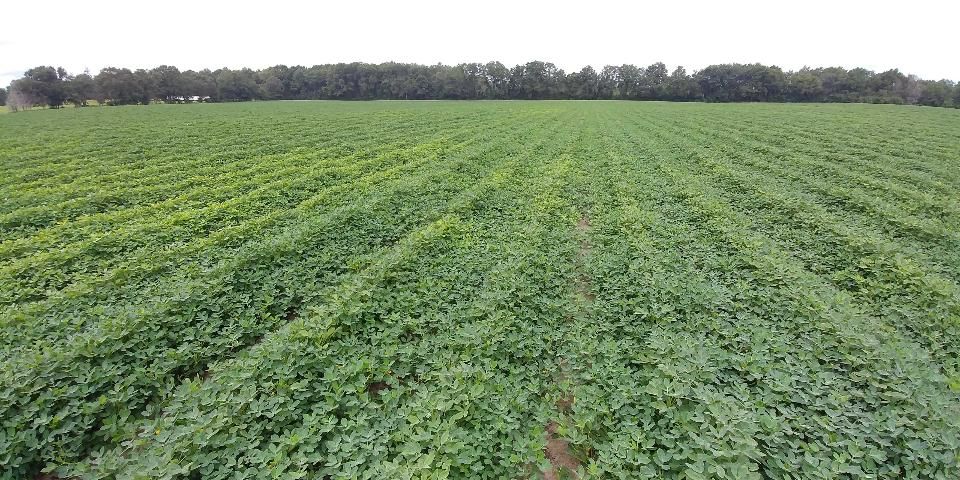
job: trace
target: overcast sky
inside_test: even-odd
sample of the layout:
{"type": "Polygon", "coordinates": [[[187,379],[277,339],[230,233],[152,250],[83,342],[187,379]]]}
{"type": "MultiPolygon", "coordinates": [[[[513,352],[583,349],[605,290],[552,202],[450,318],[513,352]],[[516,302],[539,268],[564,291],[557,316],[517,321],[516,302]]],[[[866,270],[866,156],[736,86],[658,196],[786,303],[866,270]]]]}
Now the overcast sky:
{"type": "Polygon", "coordinates": [[[501,61],[509,66],[535,59],[550,61],[568,71],[591,65],[632,63],[640,66],[663,60],[671,69],[679,64],[692,71],[713,63],[736,62],[774,64],[788,70],[808,66],[861,66],[878,71],[896,67],[927,79],[960,79],[960,0],[857,1],[839,0],[763,1],[759,0],[622,2],[596,1],[380,1],[292,2],[276,0],[242,1],[170,0],[154,1],[59,1],[9,2],[3,7],[4,22],[0,30],[0,85],[5,85],[34,65],[64,66],[72,74],[109,66],[148,68],[167,63],[183,69],[261,67],[277,64],[304,65],[347,61],[441,63],[501,61]]]}

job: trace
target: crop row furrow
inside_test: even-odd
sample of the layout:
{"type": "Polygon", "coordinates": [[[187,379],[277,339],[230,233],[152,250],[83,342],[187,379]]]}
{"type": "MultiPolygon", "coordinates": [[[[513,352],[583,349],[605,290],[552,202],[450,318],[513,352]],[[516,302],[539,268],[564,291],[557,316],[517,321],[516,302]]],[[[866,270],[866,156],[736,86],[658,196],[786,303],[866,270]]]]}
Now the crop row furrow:
{"type": "MultiPolygon", "coordinates": [[[[911,190],[921,192],[949,193],[953,185],[960,183],[956,170],[948,161],[939,168],[932,168],[928,158],[936,146],[931,143],[938,137],[931,135],[924,135],[924,142],[918,145],[919,153],[897,153],[876,148],[878,144],[884,142],[891,132],[882,128],[853,133],[849,131],[806,123],[781,127],[782,139],[768,139],[769,144],[799,149],[809,145],[802,151],[812,157],[821,157],[853,168],[846,171],[879,177],[880,182],[891,179],[911,190]]],[[[745,124],[750,125],[749,132],[763,132],[767,129],[762,122],[748,119],[745,124]]],[[[904,143],[904,136],[896,141],[904,143]]]]}
{"type": "MultiPolygon", "coordinates": [[[[102,305],[109,305],[108,310],[126,311],[127,303],[142,303],[144,297],[164,295],[153,290],[164,287],[165,283],[153,284],[154,280],[183,269],[187,271],[207,269],[232,256],[253,238],[274,234],[316,215],[318,209],[335,210],[365,197],[379,186],[388,185],[405,180],[403,176],[429,169],[434,160],[471,144],[477,144],[482,138],[473,136],[459,145],[431,145],[412,159],[402,156],[402,163],[361,176],[350,181],[335,185],[299,203],[295,208],[277,211],[236,225],[228,226],[209,235],[183,244],[173,244],[163,249],[144,249],[105,272],[93,272],[70,285],[56,295],[40,302],[14,306],[6,311],[1,345],[28,345],[38,338],[59,338],[73,333],[87,323],[90,308],[97,312],[103,309],[102,305]]],[[[487,133],[494,135],[499,129],[487,133]]]]}
{"type": "Polygon", "coordinates": [[[201,475],[207,478],[223,478],[238,468],[269,468],[258,452],[268,451],[296,436],[299,440],[283,459],[273,467],[276,474],[290,470],[342,479],[357,475],[387,477],[441,469],[456,477],[497,478],[516,475],[528,458],[541,456],[532,427],[546,416],[548,407],[539,396],[553,325],[563,317],[564,273],[547,253],[558,247],[571,249],[560,228],[571,213],[548,178],[565,174],[561,163],[522,158],[498,169],[454,206],[452,213],[384,253],[359,273],[329,291],[315,309],[234,360],[217,365],[208,379],[182,385],[156,420],[147,420],[124,445],[79,467],[103,475],[124,475],[148,468],[149,475],[201,475]],[[254,430],[243,435],[253,446],[228,465],[195,461],[207,455],[228,455],[239,424],[254,430]],[[443,405],[440,414],[421,416],[422,403],[443,405]],[[492,446],[519,436],[510,452],[492,446]],[[211,440],[199,445],[195,432],[207,431],[211,440]],[[274,413],[267,419],[261,414],[266,401],[274,413]],[[496,423],[478,421],[491,413],[501,420],[496,423]],[[405,338],[403,346],[391,346],[394,336],[405,338]],[[416,455],[407,451],[411,442],[418,445],[416,455]],[[526,342],[524,332],[540,342],[526,342]],[[305,423],[299,411],[311,412],[305,423]],[[370,437],[370,429],[385,433],[370,437]],[[339,452],[352,451],[348,460],[339,452]]]}
{"type": "MultiPolygon", "coordinates": [[[[880,163],[860,161],[850,165],[833,155],[826,155],[821,139],[829,136],[824,133],[808,135],[801,139],[799,135],[788,136],[786,140],[776,140],[763,131],[762,126],[744,129],[740,124],[735,128],[709,124],[699,128],[698,132],[702,138],[716,137],[719,142],[709,142],[711,149],[717,149],[734,158],[748,160],[754,158],[767,163],[771,169],[777,168],[792,172],[812,182],[815,178],[820,185],[832,189],[833,195],[843,195],[863,205],[880,205],[872,208],[883,210],[906,209],[905,214],[917,214],[922,215],[914,223],[933,224],[926,229],[942,229],[957,222],[960,217],[960,206],[954,198],[942,195],[950,189],[934,178],[927,183],[913,187],[906,187],[893,181],[896,177],[888,173],[903,171],[896,169],[883,170],[877,176],[866,173],[879,167],[880,163]],[[876,197],[877,194],[891,198],[893,205],[876,197]]],[[[677,123],[677,129],[690,128],[677,123]]],[[[845,147],[852,145],[846,142],[845,147]]]]}
{"type": "MultiPolygon", "coordinates": [[[[152,172],[148,169],[140,170],[125,168],[125,172],[136,175],[135,179],[117,178],[109,185],[83,185],[94,189],[93,195],[73,196],[61,204],[50,204],[51,199],[48,193],[40,192],[45,202],[30,201],[30,195],[17,194],[34,207],[16,209],[0,217],[0,229],[5,237],[15,234],[30,233],[45,226],[80,216],[132,208],[182,196],[184,192],[196,194],[194,190],[198,185],[206,187],[229,182],[231,177],[243,178],[245,172],[255,173],[271,167],[272,158],[292,160],[322,159],[325,154],[334,157],[343,156],[344,145],[337,141],[349,139],[354,150],[359,146],[377,140],[388,145],[387,139],[402,134],[416,137],[439,129],[436,124],[425,123],[414,128],[409,125],[398,125],[379,131],[372,131],[365,136],[356,134],[355,130],[346,128],[337,135],[327,136],[307,153],[303,147],[280,153],[273,153],[263,156],[252,150],[247,159],[256,158],[252,169],[242,162],[234,162],[233,170],[206,157],[190,162],[178,163],[161,167],[171,178],[152,172]],[[147,183],[143,188],[136,188],[141,181],[147,183]],[[333,144],[325,150],[319,146],[333,144]]],[[[69,185],[58,184],[55,189],[59,192],[71,192],[69,185]]],[[[99,173],[96,178],[113,178],[118,176],[99,173]]],[[[82,173],[73,172],[74,178],[85,178],[82,173]]],[[[361,152],[353,151],[348,157],[361,152]]]]}
{"type": "MultiPolygon", "coordinates": [[[[960,290],[954,280],[956,271],[948,279],[938,275],[922,253],[894,243],[875,232],[846,223],[814,203],[773,190],[759,189],[758,185],[777,185],[769,179],[722,167],[712,169],[702,177],[724,182],[729,187],[718,194],[727,198],[754,221],[754,229],[768,236],[803,262],[806,268],[828,279],[838,288],[848,291],[855,299],[867,302],[865,310],[904,331],[921,343],[950,371],[959,373],[960,337],[960,290]]],[[[941,263],[953,264],[960,259],[940,258],[941,263]]]]}
{"type": "MultiPolygon", "coordinates": [[[[42,245],[46,242],[55,241],[59,234],[70,233],[70,238],[82,237],[88,228],[102,229],[110,229],[133,222],[142,223],[145,216],[154,215],[158,216],[181,210],[187,210],[194,205],[203,205],[230,198],[231,188],[258,189],[262,190],[266,183],[280,181],[285,174],[296,175],[298,170],[282,168],[283,164],[264,163],[262,158],[248,169],[243,169],[223,178],[207,178],[203,180],[205,185],[216,186],[211,190],[194,189],[152,205],[111,211],[100,214],[85,215],[72,222],[63,223],[37,231],[32,237],[21,238],[11,244],[7,242],[0,244],[0,254],[3,258],[28,250],[30,245],[42,245]],[[230,184],[229,178],[243,180],[234,185],[230,184]],[[269,172],[268,176],[262,176],[265,172],[269,172]]],[[[283,157],[289,163],[302,169],[312,169],[319,165],[327,165],[331,167],[347,163],[354,159],[363,161],[398,148],[402,145],[409,144],[409,140],[392,143],[385,142],[382,135],[371,133],[369,137],[358,137],[366,142],[359,141],[350,150],[349,154],[337,157],[337,152],[343,150],[342,146],[336,147],[329,151],[331,158],[323,158],[323,150],[312,153],[309,157],[323,160],[305,164],[294,155],[285,153],[283,157]]],[[[425,143],[424,137],[418,134],[421,143],[425,143]]],[[[437,132],[439,138],[445,133],[437,132]]],[[[434,135],[426,138],[435,139],[434,135]]]]}
{"type": "MultiPolygon", "coordinates": [[[[607,181],[621,192],[594,224],[598,253],[593,279],[598,285],[598,319],[592,319],[597,332],[583,337],[605,339],[584,350],[583,361],[593,364],[575,395],[584,401],[570,421],[575,436],[595,444],[597,460],[590,465],[599,475],[621,472],[652,476],[697,475],[718,467],[738,478],[778,477],[800,471],[812,475],[857,471],[889,476],[914,468],[909,442],[918,436],[930,442],[927,446],[948,454],[956,440],[956,404],[943,403],[944,378],[928,367],[929,356],[902,357],[908,345],[895,330],[859,313],[855,302],[801,266],[763,236],[752,232],[750,221],[710,195],[703,184],[683,169],[674,169],[671,154],[645,138],[620,140],[632,144],[614,164],[600,165],[594,170],[618,172],[607,181]],[[876,428],[891,418],[905,415],[913,419],[910,428],[891,432],[876,428]],[[830,456],[848,444],[863,449],[867,456],[830,456]],[[819,424],[829,425],[832,438],[817,433],[819,424]],[[789,453],[802,448],[814,464],[789,453]],[[900,395],[906,391],[918,392],[923,401],[900,395]]],[[[956,461],[943,456],[926,473],[957,471],[956,461]]]]}
{"type": "Polygon", "coordinates": [[[121,228],[114,229],[105,234],[63,246],[57,249],[18,259],[0,269],[0,284],[10,283],[17,286],[9,292],[17,292],[19,297],[0,296],[0,303],[15,303],[44,299],[48,291],[58,291],[73,282],[79,276],[91,273],[99,274],[115,267],[142,248],[149,248],[152,252],[178,243],[188,249],[192,240],[204,238],[224,228],[239,226],[247,222],[269,217],[277,212],[288,213],[299,205],[334,189],[341,189],[345,182],[360,180],[373,174],[414,162],[426,163],[438,152],[434,142],[408,148],[389,151],[370,160],[322,169],[309,169],[300,175],[279,177],[272,183],[266,182],[247,194],[227,198],[219,203],[211,203],[199,209],[163,217],[154,222],[144,221],[125,229],[121,228]]]}
{"type": "MultiPolygon", "coordinates": [[[[686,158],[698,161],[721,161],[733,168],[747,167],[790,191],[796,191],[798,195],[813,195],[819,207],[838,215],[853,216],[852,222],[866,222],[875,224],[886,233],[908,245],[918,245],[917,252],[932,251],[928,263],[935,265],[943,261],[949,269],[949,259],[956,256],[960,245],[960,235],[952,228],[936,220],[918,218],[876,198],[856,192],[857,189],[835,187],[827,181],[829,177],[811,180],[812,174],[797,173],[794,160],[781,160],[765,155],[759,159],[724,146],[715,149],[713,142],[705,144],[686,141],[669,134],[662,137],[663,141],[674,143],[685,152],[686,158]]],[[[955,279],[957,273],[950,269],[955,279]]]]}
{"type": "MultiPolygon", "coordinates": [[[[282,321],[290,304],[308,303],[323,285],[338,282],[350,266],[372,252],[366,250],[391,243],[406,231],[433,216],[491,166],[504,160],[500,155],[484,156],[485,148],[481,144],[455,161],[448,160],[429,170],[399,179],[388,189],[375,190],[373,197],[327,214],[303,219],[299,225],[265,243],[251,245],[242,253],[208,273],[201,273],[171,298],[158,298],[149,306],[128,310],[124,317],[112,312],[66,342],[53,342],[35,354],[19,351],[12,361],[23,367],[9,370],[34,379],[27,390],[12,394],[16,407],[3,417],[27,420],[43,414],[60,415],[81,425],[73,425],[68,434],[50,437],[41,449],[29,449],[31,437],[15,438],[16,449],[32,456],[26,464],[63,457],[53,452],[68,451],[74,456],[90,449],[93,443],[108,442],[119,431],[99,424],[115,416],[140,415],[143,408],[173,387],[172,380],[201,372],[206,361],[222,357],[226,351],[247,345],[282,321]],[[76,398],[89,399],[78,405],[76,398]]],[[[3,383],[11,387],[20,382],[8,376],[3,383]]]]}
{"type": "MultiPolygon", "coordinates": [[[[353,116],[342,118],[324,118],[322,123],[313,125],[295,121],[270,122],[269,129],[252,129],[247,138],[239,138],[226,128],[222,117],[203,122],[189,121],[175,125],[159,124],[143,130],[145,134],[157,128],[166,135],[140,135],[137,143],[129,143],[130,136],[139,134],[141,130],[132,130],[123,124],[112,123],[66,141],[62,147],[53,152],[43,146],[43,139],[28,134],[20,138],[20,142],[29,142],[37,153],[32,166],[17,163],[17,151],[0,150],[9,160],[3,164],[4,183],[33,185],[33,183],[55,185],[52,181],[70,181],[76,179],[69,172],[131,175],[131,170],[161,171],[156,169],[180,163],[187,159],[206,158],[209,162],[222,164],[245,159],[252,153],[263,155],[280,153],[288,148],[287,143],[292,140],[302,143],[306,132],[319,132],[336,131],[336,125],[362,125],[370,119],[353,116]],[[91,141],[96,141],[100,162],[91,162],[89,157],[91,141]],[[50,176],[51,172],[64,176],[55,179],[50,176]]],[[[105,122],[123,122],[115,117],[106,117],[105,122]]]]}
{"type": "MultiPolygon", "coordinates": [[[[960,290],[953,279],[940,276],[928,265],[936,265],[920,251],[896,243],[868,229],[857,229],[855,224],[842,220],[818,204],[791,192],[774,173],[763,171],[759,174],[741,171],[739,162],[732,162],[714,153],[708,159],[695,161],[693,166],[677,161],[671,168],[685,168],[687,181],[695,179],[706,182],[700,191],[728,201],[754,221],[753,229],[778,241],[786,251],[797,252],[791,256],[804,259],[805,268],[829,279],[835,288],[847,290],[856,300],[867,302],[866,311],[886,321],[920,342],[951,372],[958,372],[957,356],[960,346],[955,340],[960,330],[960,290]],[[715,190],[710,184],[726,187],[715,190]]],[[[696,152],[696,147],[686,144],[683,151],[696,152]]]]}

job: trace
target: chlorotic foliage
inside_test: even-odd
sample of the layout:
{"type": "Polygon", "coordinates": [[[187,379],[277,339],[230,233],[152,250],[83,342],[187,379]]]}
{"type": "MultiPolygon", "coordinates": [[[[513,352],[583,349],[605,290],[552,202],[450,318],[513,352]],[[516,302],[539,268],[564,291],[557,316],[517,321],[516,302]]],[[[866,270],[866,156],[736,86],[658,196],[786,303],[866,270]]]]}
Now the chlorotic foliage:
{"type": "Polygon", "coordinates": [[[0,119],[0,478],[179,479],[274,478],[336,479],[547,478],[960,478],[960,111],[914,107],[862,105],[692,104],[539,101],[535,102],[264,102],[34,111],[0,119]]]}

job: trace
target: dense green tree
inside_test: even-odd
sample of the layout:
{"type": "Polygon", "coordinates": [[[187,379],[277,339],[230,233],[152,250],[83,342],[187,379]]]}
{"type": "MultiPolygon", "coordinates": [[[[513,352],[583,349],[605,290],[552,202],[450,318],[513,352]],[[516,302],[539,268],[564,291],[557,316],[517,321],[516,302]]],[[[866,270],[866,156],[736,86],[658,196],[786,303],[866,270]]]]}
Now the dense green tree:
{"type": "Polygon", "coordinates": [[[185,97],[184,84],[182,75],[180,71],[177,67],[166,65],[162,65],[151,70],[150,74],[152,78],[151,84],[155,89],[155,94],[158,99],[166,102],[179,101],[185,97]]]}
{"type": "Polygon", "coordinates": [[[137,103],[144,105],[148,105],[153,99],[158,98],[158,89],[156,79],[149,70],[143,69],[137,69],[134,73],[136,97],[137,103]]]}
{"type": "Polygon", "coordinates": [[[61,68],[56,68],[49,66],[38,66],[26,71],[23,77],[15,81],[11,86],[11,92],[16,91],[17,97],[23,101],[29,99],[32,104],[37,105],[44,104],[52,108],[59,108],[64,104],[66,94],[64,83],[64,78],[67,72],[61,68]]]}
{"type": "Polygon", "coordinates": [[[94,79],[97,89],[99,102],[114,105],[120,105],[135,104],[139,102],[141,95],[141,89],[138,83],[138,79],[131,70],[124,68],[107,67],[101,70],[100,72],[94,79]]]}
{"type": "Polygon", "coordinates": [[[727,64],[711,65],[691,75],[680,66],[668,74],[667,66],[660,61],[644,68],[629,64],[606,66],[598,72],[590,66],[568,74],[550,62],[532,61],[509,68],[498,62],[424,65],[392,62],[374,65],[360,62],[303,66],[276,65],[260,70],[223,68],[218,70],[184,71],[165,65],[149,70],[135,70],[107,67],[94,78],[87,73],[72,77],[64,69],[44,66],[29,70],[7,90],[7,103],[18,109],[36,105],[61,106],[65,100],[82,107],[91,97],[108,104],[147,104],[153,101],[240,101],[260,99],[562,99],[701,100],[722,102],[753,101],[901,103],[940,106],[958,105],[957,88],[951,81],[927,81],[893,70],[877,73],[861,68],[804,68],[794,72],[785,72],[777,67],[758,64],[727,64]]]}
{"type": "Polygon", "coordinates": [[[849,84],[849,91],[848,100],[844,101],[863,101],[862,98],[864,92],[866,92],[871,79],[875,74],[874,72],[863,68],[855,68],[846,73],[849,84]]]}
{"type": "Polygon", "coordinates": [[[578,72],[573,72],[566,76],[566,81],[567,85],[566,90],[570,98],[577,99],[596,99],[598,94],[599,77],[596,71],[590,66],[586,66],[578,72]]]}
{"type": "Polygon", "coordinates": [[[341,99],[355,99],[360,98],[360,85],[358,78],[357,63],[347,64],[342,63],[340,64],[325,66],[320,69],[323,73],[323,88],[321,89],[322,95],[328,98],[341,99]]]}
{"type": "Polygon", "coordinates": [[[261,87],[261,91],[262,98],[269,99],[296,98],[296,93],[291,89],[292,81],[292,75],[295,69],[301,69],[304,67],[288,67],[284,65],[276,65],[256,72],[257,80],[261,87]]]}
{"type": "Polygon", "coordinates": [[[492,61],[485,64],[484,72],[488,86],[487,94],[486,98],[495,99],[503,99],[508,98],[510,79],[510,71],[503,63],[496,61],[492,61]]]}
{"type": "Polygon", "coordinates": [[[261,98],[268,99],[280,99],[284,97],[285,90],[284,89],[284,85],[282,81],[279,77],[270,75],[262,84],[261,98]]]}
{"type": "Polygon", "coordinates": [[[330,85],[328,79],[335,77],[335,74],[331,72],[333,65],[315,66],[301,70],[301,74],[298,78],[300,82],[300,94],[299,98],[329,98],[330,85]]]}
{"type": "Polygon", "coordinates": [[[905,91],[904,85],[907,83],[907,77],[895,68],[872,76],[867,81],[865,94],[862,99],[865,101],[875,103],[906,103],[904,98],[900,94],[905,91]]]}
{"type": "Polygon", "coordinates": [[[619,66],[618,83],[618,98],[625,99],[637,99],[641,98],[645,88],[643,75],[643,71],[639,68],[633,65],[627,64],[619,66]]]}
{"type": "Polygon", "coordinates": [[[523,82],[524,70],[524,65],[517,65],[510,69],[508,92],[508,98],[517,99],[524,98],[523,82]]]}
{"type": "Polygon", "coordinates": [[[938,81],[920,81],[920,88],[921,92],[918,98],[917,103],[921,105],[934,106],[940,107],[950,105],[952,100],[951,96],[953,95],[954,86],[952,82],[947,80],[942,80],[938,81]]]}
{"type": "Polygon", "coordinates": [[[4,88],[0,88],[0,106],[5,106],[6,104],[7,94],[7,90],[4,88]]]}
{"type": "Polygon", "coordinates": [[[435,98],[446,99],[461,99],[470,98],[472,86],[467,84],[468,80],[466,72],[461,67],[447,68],[441,65],[438,65],[433,68],[433,74],[435,78],[435,84],[437,89],[435,93],[435,98]]]}
{"type": "Polygon", "coordinates": [[[903,91],[899,93],[904,99],[906,104],[917,104],[923,92],[922,80],[917,75],[909,74],[903,86],[903,91]]]}
{"type": "Polygon", "coordinates": [[[96,94],[96,85],[94,79],[86,70],[85,72],[69,78],[66,84],[66,100],[74,105],[79,107],[86,106],[89,100],[95,98],[96,94]]]}
{"type": "Polygon", "coordinates": [[[776,101],[780,99],[786,83],[786,78],[784,72],[776,66],[766,66],[759,64],[724,64],[709,66],[697,73],[696,76],[705,100],[710,101],[728,102],[735,101],[776,101]]]}
{"type": "Polygon", "coordinates": [[[820,77],[814,72],[807,68],[804,68],[799,71],[788,74],[785,94],[787,99],[791,101],[809,102],[818,101],[823,101],[824,95],[823,83],[820,77]]]}
{"type": "Polygon", "coordinates": [[[511,70],[510,89],[511,98],[528,99],[545,99],[561,97],[563,82],[565,74],[552,63],[539,61],[533,61],[515,67],[511,70]]]}
{"type": "Polygon", "coordinates": [[[863,87],[864,81],[861,81],[859,86],[854,85],[855,78],[853,72],[849,72],[845,69],[840,67],[831,67],[812,70],[810,72],[819,78],[822,90],[822,101],[835,102],[851,101],[851,98],[863,87]]]}
{"type": "Polygon", "coordinates": [[[735,77],[731,70],[732,66],[726,65],[711,65],[696,73],[696,77],[700,86],[705,99],[709,101],[733,101],[733,93],[732,89],[735,85],[735,77]]]}
{"type": "Polygon", "coordinates": [[[671,74],[666,81],[666,86],[665,93],[663,98],[671,100],[677,100],[684,101],[701,99],[700,86],[696,79],[686,73],[684,67],[678,66],[671,74]]]}
{"type": "Polygon", "coordinates": [[[199,100],[214,99],[217,95],[217,85],[215,76],[209,69],[205,69],[198,72],[190,70],[182,72],[181,77],[184,92],[187,99],[191,99],[195,98],[199,100]]]}
{"type": "Polygon", "coordinates": [[[487,92],[489,88],[485,72],[484,65],[479,63],[462,63],[455,68],[462,74],[462,83],[461,91],[464,99],[479,99],[486,98],[487,92]]]}
{"type": "Polygon", "coordinates": [[[257,99],[259,95],[260,87],[256,82],[255,73],[250,69],[246,68],[236,71],[225,69],[217,70],[214,74],[216,80],[217,96],[220,100],[233,101],[241,101],[257,99]]]}
{"type": "Polygon", "coordinates": [[[618,88],[620,81],[619,67],[608,65],[601,70],[598,76],[597,97],[603,99],[611,99],[615,98],[619,95],[618,88]]]}
{"type": "Polygon", "coordinates": [[[668,71],[667,66],[660,61],[650,65],[644,70],[643,75],[641,98],[650,99],[662,99],[666,98],[667,89],[668,71]]]}

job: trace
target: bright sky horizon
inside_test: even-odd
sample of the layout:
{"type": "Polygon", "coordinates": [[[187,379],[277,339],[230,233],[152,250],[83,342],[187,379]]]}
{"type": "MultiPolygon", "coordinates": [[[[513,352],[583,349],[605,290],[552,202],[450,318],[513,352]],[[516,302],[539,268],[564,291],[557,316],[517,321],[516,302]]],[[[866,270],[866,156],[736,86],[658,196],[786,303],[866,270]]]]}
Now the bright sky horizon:
{"type": "Polygon", "coordinates": [[[432,0],[402,2],[362,1],[301,5],[297,2],[197,1],[171,0],[156,4],[113,0],[72,1],[56,0],[43,2],[43,12],[27,2],[14,2],[4,8],[7,21],[0,31],[0,86],[5,86],[36,65],[64,66],[72,75],[88,69],[94,74],[104,67],[150,68],[165,64],[187,69],[252,67],[256,69],[278,64],[301,65],[359,61],[374,63],[393,61],[425,64],[500,61],[509,66],[533,60],[549,61],[569,72],[590,64],[596,68],[627,63],[643,66],[662,60],[671,69],[680,64],[691,72],[716,63],[762,63],[793,71],[803,67],[864,67],[878,72],[893,68],[928,79],[960,80],[960,36],[956,31],[960,2],[943,0],[885,1],[806,0],[800,5],[757,0],[658,2],[491,1],[464,4],[432,0]],[[44,18],[58,18],[53,27],[44,18]]]}

